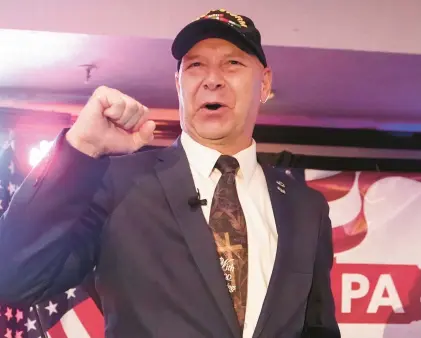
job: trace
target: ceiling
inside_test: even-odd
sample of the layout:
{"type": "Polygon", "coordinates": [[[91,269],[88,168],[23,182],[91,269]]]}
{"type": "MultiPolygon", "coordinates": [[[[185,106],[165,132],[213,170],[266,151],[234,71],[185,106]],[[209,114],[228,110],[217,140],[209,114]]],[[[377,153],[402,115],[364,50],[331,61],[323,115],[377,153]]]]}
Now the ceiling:
{"type": "MultiPolygon", "coordinates": [[[[260,0],[258,7],[246,1],[232,0],[232,11],[248,14],[253,12],[253,18],[261,30],[269,63],[274,72],[274,98],[262,107],[259,123],[272,124],[421,131],[421,1],[366,0],[347,2],[318,0],[316,7],[313,1],[286,1],[260,0]]],[[[0,47],[0,108],[16,108],[38,111],[51,111],[76,114],[87,99],[94,88],[102,84],[117,88],[133,96],[152,109],[155,118],[177,119],[177,99],[174,84],[175,63],[170,54],[171,38],[182,25],[206,11],[205,5],[188,0],[181,10],[168,0],[156,0],[152,3],[123,0],[117,3],[92,1],[57,2],[52,0],[43,0],[44,5],[25,2],[26,11],[20,11],[21,0],[3,4],[0,16],[0,47]],[[91,79],[85,84],[85,64],[95,64],[91,79]]]]}
{"type": "Polygon", "coordinates": [[[354,0],[350,1],[326,0],[229,0],[212,0],[212,5],[205,1],[187,0],[180,1],[166,0],[143,1],[133,0],[62,0],[40,0],[34,1],[15,0],[2,2],[0,14],[0,28],[91,34],[146,37],[151,38],[170,39],[186,24],[211,9],[224,8],[233,12],[252,17],[262,33],[264,45],[374,51],[400,53],[421,54],[421,2],[417,0],[354,0]]]}

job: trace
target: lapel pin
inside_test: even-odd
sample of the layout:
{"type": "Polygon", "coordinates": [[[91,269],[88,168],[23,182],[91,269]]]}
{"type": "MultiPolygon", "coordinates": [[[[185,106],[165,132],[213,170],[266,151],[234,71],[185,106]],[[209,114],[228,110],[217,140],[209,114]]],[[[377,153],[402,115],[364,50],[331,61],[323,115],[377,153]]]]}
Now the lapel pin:
{"type": "Polygon", "coordinates": [[[276,181],[277,185],[277,188],[281,193],[286,194],[286,192],[284,188],[285,188],[285,184],[284,183],[280,181],[276,181]]]}
{"type": "Polygon", "coordinates": [[[278,186],[277,188],[281,193],[286,194],[285,190],[278,186]]]}

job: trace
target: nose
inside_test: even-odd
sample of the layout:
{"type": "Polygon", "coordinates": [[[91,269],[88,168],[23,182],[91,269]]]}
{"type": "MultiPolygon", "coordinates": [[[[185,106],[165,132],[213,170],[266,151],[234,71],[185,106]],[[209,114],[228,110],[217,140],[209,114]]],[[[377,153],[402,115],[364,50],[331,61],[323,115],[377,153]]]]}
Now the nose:
{"type": "Polygon", "coordinates": [[[225,80],[220,70],[216,69],[210,69],[204,81],[204,88],[208,90],[214,91],[223,88],[225,85],[225,80]]]}

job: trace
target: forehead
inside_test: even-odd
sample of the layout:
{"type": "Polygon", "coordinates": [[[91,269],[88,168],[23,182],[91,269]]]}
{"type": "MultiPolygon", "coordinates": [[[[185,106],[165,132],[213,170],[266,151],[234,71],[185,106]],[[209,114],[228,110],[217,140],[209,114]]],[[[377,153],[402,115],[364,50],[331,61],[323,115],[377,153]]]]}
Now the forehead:
{"type": "Polygon", "coordinates": [[[195,44],[184,57],[187,59],[200,56],[204,57],[209,56],[214,56],[221,55],[219,56],[232,55],[246,57],[251,57],[250,55],[239,48],[230,42],[223,39],[215,38],[210,38],[201,41],[195,44]]]}

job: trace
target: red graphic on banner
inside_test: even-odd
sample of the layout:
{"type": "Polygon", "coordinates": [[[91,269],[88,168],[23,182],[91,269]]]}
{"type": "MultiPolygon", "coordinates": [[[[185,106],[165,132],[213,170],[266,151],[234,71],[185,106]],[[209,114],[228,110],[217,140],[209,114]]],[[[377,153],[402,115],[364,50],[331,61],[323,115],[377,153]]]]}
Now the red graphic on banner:
{"type": "MultiPolygon", "coordinates": [[[[333,232],[333,240],[335,253],[339,253],[355,247],[363,241],[368,231],[367,223],[364,214],[364,206],[363,204],[360,211],[353,220],[345,224],[334,225],[333,232]]],[[[347,195],[351,190],[357,177],[357,172],[342,172],[336,175],[306,182],[309,186],[321,192],[329,202],[340,199],[347,195]]],[[[381,179],[389,177],[403,177],[415,180],[421,182],[421,174],[417,173],[396,173],[368,172],[361,172],[358,177],[358,189],[362,202],[368,190],[373,184],[381,179]]]]}
{"type": "MultiPolygon", "coordinates": [[[[358,264],[340,263],[335,262],[332,272],[332,289],[335,299],[337,319],[339,323],[377,323],[381,324],[388,323],[405,324],[421,320],[421,270],[415,265],[358,264]]],[[[309,186],[321,192],[329,202],[344,198],[351,190],[354,184],[358,185],[359,196],[363,202],[369,188],[379,180],[390,177],[402,177],[421,182],[421,174],[413,173],[397,173],[363,172],[359,174],[355,172],[342,172],[332,176],[306,182],[309,186]]],[[[334,250],[336,254],[349,250],[361,244],[370,230],[364,212],[364,202],[358,213],[351,221],[344,224],[333,224],[333,234],[334,250]]]]}

